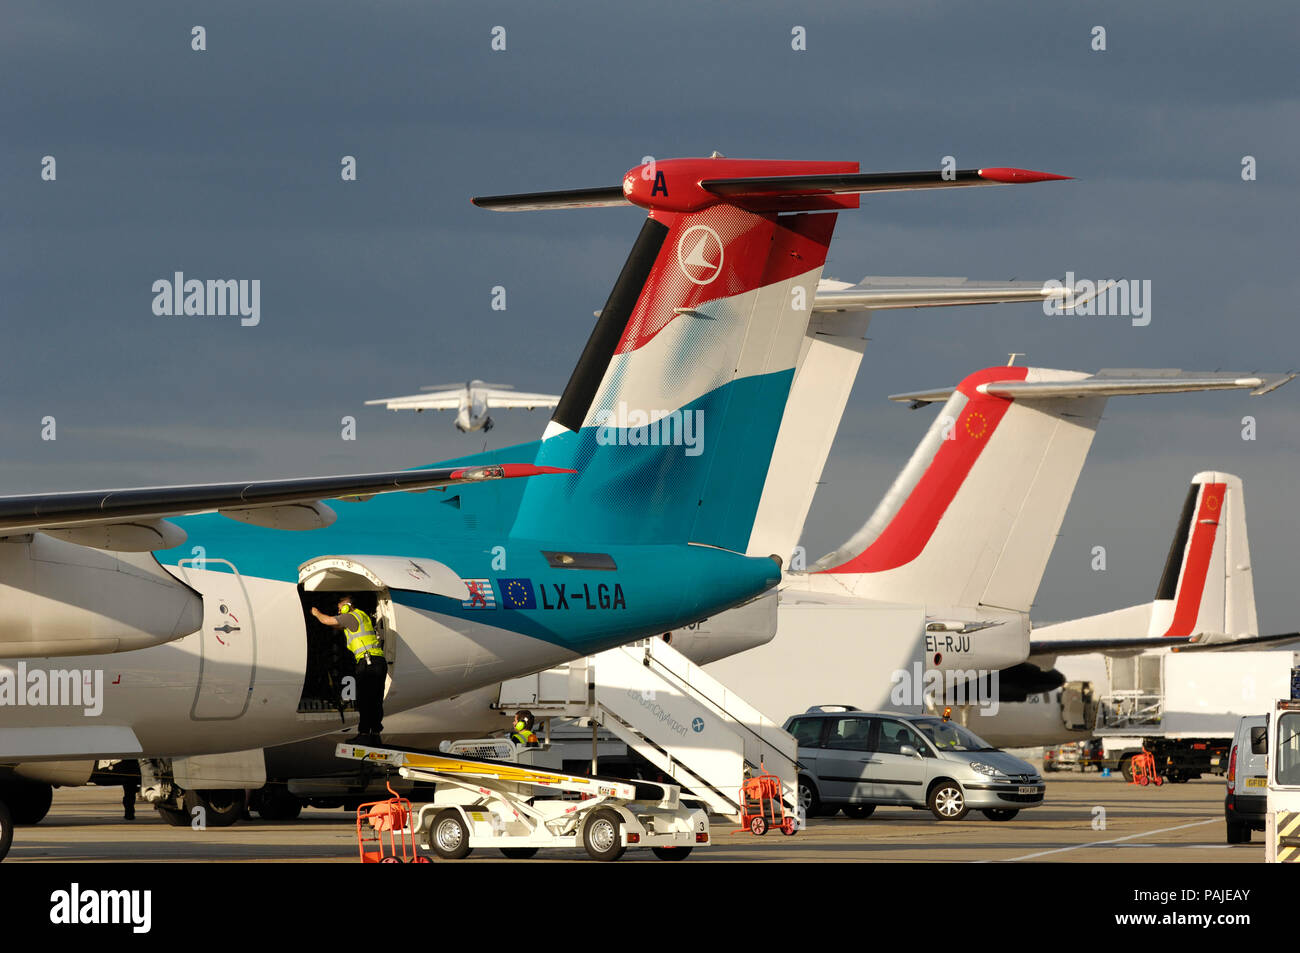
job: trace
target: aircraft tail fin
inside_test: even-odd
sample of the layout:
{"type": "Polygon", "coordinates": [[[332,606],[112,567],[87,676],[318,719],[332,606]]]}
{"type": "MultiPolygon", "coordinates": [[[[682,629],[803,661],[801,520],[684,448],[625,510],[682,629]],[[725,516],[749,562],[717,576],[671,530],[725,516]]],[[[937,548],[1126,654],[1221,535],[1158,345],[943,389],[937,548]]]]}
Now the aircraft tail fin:
{"type": "Polygon", "coordinates": [[[1242,481],[1235,475],[1213,471],[1197,473],[1192,479],[1152,608],[1149,636],[1173,637],[1204,636],[1210,639],[1258,634],[1252,567],[1248,542],[1242,481]]]}
{"type": "Polygon", "coordinates": [[[633,204],[648,210],[648,216],[545,432],[536,462],[563,460],[578,473],[540,492],[525,489],[512,534],[539,538],[560,532],[576,540],[649,544],[687,541],[760,556],[749,549],[756,513],[839,209],[857,208],[859,192],[1011,184],[1059,177],[1019,170],[964,170],[950,177],[939,172],[860,174],[856,163],[726,159],[717,157],[652,161],[627,173],[621,187],[475,198],[475,204],[500,211],[633,204]]]}
{"type": "MultiPolygon", "coordinates": [[[[1230,389],[1266,394],[1290,378],[1286,375],[1206,374],[1164,370],[1101,371],[1097,374],[1021,367],[993,367],[972,374],[956,387],[894,396],[916,405],[944,400],[944,409],[865,526],[849,541],[812,567],[855,595],[889,601],[944,606],[984,606],[1026,613],[1032,603],[1108,396],[1230,389]]],[[[1238,593],[1233,611],[1245,614],[1238,593]]],[[[1244,521],[1238,537],[1244,542],[1244,521]]]]}

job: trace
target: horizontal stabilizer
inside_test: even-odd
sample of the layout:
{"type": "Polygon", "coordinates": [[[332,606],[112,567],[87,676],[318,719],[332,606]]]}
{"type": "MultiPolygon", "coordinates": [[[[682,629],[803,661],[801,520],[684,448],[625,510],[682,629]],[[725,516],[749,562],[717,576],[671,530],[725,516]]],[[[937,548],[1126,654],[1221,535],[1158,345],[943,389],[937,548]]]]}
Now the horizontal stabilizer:
{"type": "MultiPolygon", "coordinates": [[[[1284,646],[1300,641],[1300,632],[1253,636],[1214,641],[1204,641],[1194,640],[1189,644],[1174,647],[1173,651],[1182,652],[1195,652],[1257,650],[1263,648],[1284,646]]],[[[1169,642],[1169,638],[1160,638],[1161,643],[1169,642]]]]}
{"type": "Polygon", "coordinates": [[[499,211],[516,211],[605,207],[630,204],[653,210],[695,212],[723,202],[752,212],[805,211],[858,207],[856,195],[873,192],[993,186],[1069,179],[1062,175],[1005,167],[979,169],[865,173],[856,172],[856,164],[834,163],[799,163],[805,167],[799,172],[788,171],[795,163],[769,160],[730,160],[718,155],[708,158],[671,159],[647,163],[629,171],[620,186],[616,186],[474,197],[471,202],[482,208],[499,211]]]}
{"type": "Polygon", "coordinates": [[[772,196],[840,194],[857,194],[873,192],[986,186],[1070,179],[1069,176],[1012,168],[990,168],[945,171],[929,170],[900,172],[794,175],[705,179],[698,184],[705,190],[732,200],[748,200],[772,196]]]}
{"type": "Polygon", "coordinates": [[[828,280],[820,282],[812,311],[823,313],[1028,302],[1059,301],[1062,307],[1074,307],[1087,298],[1057,283],[1018,280],[1002,281],[971,281],[965,278],[939,277],[867,277],[856,285],[828,280]]]}
{"type": "Polygon", "coordinates": [[[1163,649],[1180,646],[1190,647],[1191,637],[1180,638],[1142,636],[1138,637],[1104,637],[1074,640],[1066,639],[1031,639],[1029,657],[1071,655],[1103,653],[1138,652],[1148,649],[1163,649]]]}
{"type": "MultiPolygon", "coordinates": [[[[1106,369],[1092,376],[1074,380],[992,380],[979,385],[978,391],[991,396],[1020,400],[1064,398],[1100,397],[1223,390],[1248,390],[1253,397],[1267,394],[1294,378],[1296,373],[1187,372],[1174,369],[1112,370],[1106,369]]],[[[948,388],[890,395],[890,400],[909,403],[916,406],[947,400],[956,388],[948,388]]]]}
{"type": "Polygon", "coordinates": [[[473,197],[471,201],[475,206],[496,211],[515,211],[557,209],[569,209],[618,206],[630,204],[619,185],[606,188],[594,188],[514,194],[510,195],[473,197]]]}

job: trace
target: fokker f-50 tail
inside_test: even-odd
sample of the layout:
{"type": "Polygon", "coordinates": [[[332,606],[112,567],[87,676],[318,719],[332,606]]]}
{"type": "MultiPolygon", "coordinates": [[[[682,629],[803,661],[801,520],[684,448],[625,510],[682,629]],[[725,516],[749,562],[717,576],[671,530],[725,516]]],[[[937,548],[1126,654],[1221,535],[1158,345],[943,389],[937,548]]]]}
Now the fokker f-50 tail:
{"type": "Polygon", "coordinates": [[[1030,608],[1107,399],[1111,396],[1233,389],[1265,394],[1291,378],[1287,375],[1197,373],[1163,370],[1103,371],[1097,374],[1023,367],[992,367],[972,374],[955,388],[896,395],[892,399],[918,405],[944,401],[944,408],[867,523],[851,539],[812,568],[834,588],[865,599],[957,607],[980,607],[1026,613],[1030,608]]]}

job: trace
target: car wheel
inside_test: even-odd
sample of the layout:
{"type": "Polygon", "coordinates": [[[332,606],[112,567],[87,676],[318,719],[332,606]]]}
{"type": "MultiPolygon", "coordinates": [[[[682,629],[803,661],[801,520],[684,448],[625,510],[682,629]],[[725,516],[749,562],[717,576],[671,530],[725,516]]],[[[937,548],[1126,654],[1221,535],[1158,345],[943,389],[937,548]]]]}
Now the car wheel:
{"type": "Polygon", "coordinates": [[[604,808],[596,811],[588,818],[583,828],[583,844],[589,856],[598,861],[614,861],[621,857],[626,848],[621,842],[622,815],[612,809],[604,808]]]}
{"type": "Polygon", "coordinates": [[[652,848],[653,853],[661,860],[672,861],[679,861],[685,859],[691,852],[693,847],[687,846],[657,846],[652,848]]]}
{"type": "Polygon", "coordinates": [[[842,808],[847,816],[854,819],[864,819],[870,817],[874,812],[876,805],[872,804],[853,804],[842,808]]]}
{"type": "Polygon", "coordinates": [[[470,833],[458,810],[449,807],[438,814],[426,833],[426,841],[429,848],[439,857],[452,860],[465,858],[470,852],[470,833]]]}
{"type": "Polygon", "coordinates": [[[981,812],[990,820],[1000,822],[1009,821],[1018,815],[1020,809],[1010,809],[996,808],[994,809],[985,809],[981,812]]]}
{"type": "Polygon", "coordinates": [[[944,780],[936,784],[929,795],[928,802],[929,808],[936,818],[940,820],[962,820],[967,814],[969,809],[965,799],[964,793],[959,784],[950,780],[944,780]]]}
{"type": "Polygon", "coordinates": [[[1226,827],[1226,842],[1229,844],[1241,844],[1250,842],[1251,834],[1250,828],[1246,825],[1238,822],[1228,821],[1226,827]]]}
{"type": "Polygon", "coordinates": [[[1132,756],[1126,756],[1120,760],[1120,770],[1125,781],[1129,783],[1133,783],[1134,775],[1132,765],[1132,756]]]}
{"type": "Polygon", "coordinates": [[[499,849],[503,856],[510,859],[530,859],[538,853],[539,848],[535,847],[504,847],[499,849]]]}
{"type": "Polygon", "coordinates": [[[822,812],[822,805],[815,784],[806,776],[800,776],[798,780],[798,792],[799,804],[803,811],[806,818],[820,816],[822,812]]]}

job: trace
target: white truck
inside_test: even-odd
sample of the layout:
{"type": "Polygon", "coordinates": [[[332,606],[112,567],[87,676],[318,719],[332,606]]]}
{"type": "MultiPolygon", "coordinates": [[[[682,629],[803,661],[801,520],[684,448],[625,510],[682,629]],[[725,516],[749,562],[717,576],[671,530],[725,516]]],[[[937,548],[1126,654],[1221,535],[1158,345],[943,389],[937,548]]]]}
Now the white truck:
{"type": "Polygon", "coordinates": [[[1289,696],[1291,671],[1297,663],[1297,653],[1287,650],[1226,652],[1169,652],[1110,660],[1110,692],[1100,698],[1095,735],[1103,741],[1103,766],[1122,771],[1126,779],[1131,779],[1130,759],[1145,748],[1155,756],[1158,773],[1171,782],[1182,782],[1208,774],[1222,775],[1227,771],[1228,751],[1241,716],[1264,714],[1273,707],[1275,699],[1289,696]]]}
{"type": "Polygon", "coordinates": [[[1267,732],[1267,794],[1265,822],[1266,863],[1300,863],[1300,670],[1292,676],[1290,690],[1275,703],[1273,716],[1269,718],[1267,732]]]}

